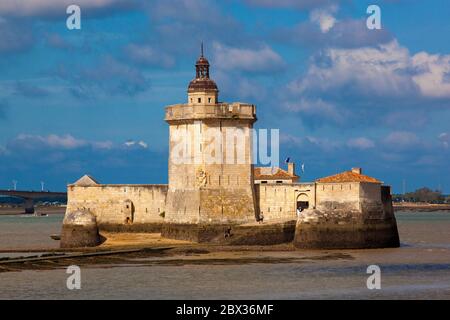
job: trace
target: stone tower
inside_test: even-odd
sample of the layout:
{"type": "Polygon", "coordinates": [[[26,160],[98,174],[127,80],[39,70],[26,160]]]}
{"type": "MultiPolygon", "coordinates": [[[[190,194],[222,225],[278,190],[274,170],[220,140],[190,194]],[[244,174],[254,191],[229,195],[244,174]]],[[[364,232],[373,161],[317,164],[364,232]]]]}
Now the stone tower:
{"type": "Polygon", "coordinates": [[[255,105],[243,103],[227,103],[219,102],[217,85],[210,77],[209,62],[203,55],[203,45],[202,52],[196,63],[196,77],[188,84],[188,103],[168,106],[165,113],[165,119],[169,125],[169,185],[166,201],[165,222],[162,235],[169,238],[182,239],[194,241],[211,241],[215,237],[224,237],[224,230],[228,230],[231,226],[255,221],[256,209],[253,175],[252,152],[252,128],[256,118],[255,105]]]}

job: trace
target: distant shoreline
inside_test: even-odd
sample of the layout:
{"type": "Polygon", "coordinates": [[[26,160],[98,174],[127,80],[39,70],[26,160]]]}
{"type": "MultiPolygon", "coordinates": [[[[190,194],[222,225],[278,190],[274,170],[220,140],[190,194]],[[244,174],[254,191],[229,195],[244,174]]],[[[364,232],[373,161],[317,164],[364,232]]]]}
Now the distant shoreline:
{"type": "Polygon", "coordinates": [[[400,211],[404,210],[421,212],[428,211],[426,212],[441,211],[450,211],[450,204],[437,204],[421,203],[404,202],[400,203],[393,203],[394,210],[396,211],[400,211]]]}
{"type": "MultiPolygon", "coordinates": [[[[45,214],[64,214],[66,209],[65,207],[53,206],[39,207],[39,206],[35,208],[35,212],[45,214]]],[[[0,216],[13,215],[26,215],[23,208],[19,207],[0,207],[0,216]]]]}

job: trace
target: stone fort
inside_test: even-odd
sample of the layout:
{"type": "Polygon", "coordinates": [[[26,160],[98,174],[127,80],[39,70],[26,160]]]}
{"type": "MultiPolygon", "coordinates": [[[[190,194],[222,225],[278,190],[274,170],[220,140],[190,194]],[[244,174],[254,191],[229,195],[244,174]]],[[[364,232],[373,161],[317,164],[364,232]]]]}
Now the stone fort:
{"type": "Polygon", "coordinates": [[[220,102],[218,86],[210,77],[210,64],[202,53],[196,63],[196,76],[188,85],[186,103],[167,106],[165,110],[165,120],[169,126],[169,160],[167,185],[100,184],[93,177],[86,175],[68,187],[68,202],[63,229],[62,246],[70,246],[70,236],[64,229],[71,234],[76,229],[68,230],[78,224],[69,216],[86,213],[92,216],[100,231],[119,232],[156,232],[167,238],[188,240],[196,242],[227,242],[233,244],[271,244],[293,241],[296,246],[302,248],[345,248],[398,246],[399,241],[389,186],[384,186],[381,181],[363,174],[359,167],[311,182],[301,182],[295,171],[295,163],[288,163],[285,169],[277,167],[254,167],[251,129],[257,120],[255,104],[235,102],[231,103],[220,102]],[[234,135],[228,132],[240,132],[240,138],[234,135]],[[211,143],[211,131],[215,139],[211,143]],[[191,148],[196,152],[185,152],[191,148]]]}

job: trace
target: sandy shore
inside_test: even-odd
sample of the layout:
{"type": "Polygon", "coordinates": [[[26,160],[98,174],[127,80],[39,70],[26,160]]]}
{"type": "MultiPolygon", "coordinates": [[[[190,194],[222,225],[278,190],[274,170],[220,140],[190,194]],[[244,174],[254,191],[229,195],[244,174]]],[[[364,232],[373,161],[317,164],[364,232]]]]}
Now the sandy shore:
{"type": "Polygon", "coordinates": [[[8,259],[0,259],[0,273],[6,272],[28,270],[52,270],[64,268],[68,265],[74,265],[104,268],[108,267],[133,265],[144,266],[174,266],[197,265],[241,265],[257,263],[261,264],[296,263],[333,263],[333,265],[360,263],[370,264],[374,261],[385,264],[415,264],[425,262],[435,264],[447,264],[450,257],[450,249],[433,249],[405,247],[386,249],[348,250],[295,250],[291,244],[272,246],[232,246],[206,245],[163,239],[157,234],[150,235],[136,234],[109,238],[101,247],[75,252],[50,252],[25,256],[27,257],[18,256],[8,259]],[[137,241],[132,244],[122,238],[128,236],[131,241],[137,241]]]}

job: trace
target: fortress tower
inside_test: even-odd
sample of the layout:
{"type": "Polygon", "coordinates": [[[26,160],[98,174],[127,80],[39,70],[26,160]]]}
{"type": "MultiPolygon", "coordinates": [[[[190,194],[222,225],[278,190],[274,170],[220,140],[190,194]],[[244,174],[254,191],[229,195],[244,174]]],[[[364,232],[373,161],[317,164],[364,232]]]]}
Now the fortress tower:
{"type": "Polygon", "coordinates": [[[164,237],[197,241],[210,241],[215,237],[224,237],[224,230],[228,230],[231,226],[256,221],[256,204],[254,186],[252,156],[252,134],[251,130],[256,119],[255,105],[242,103],[227,103],[219,102],[217,85],[210,77],[208,60],[204,57],[202,52],[196,63],[196,77],[189,83],[187,104],[179,104],[166,107],[165,119],[169,126],[169,183],[166,201],[165,222],[162,233],[164,237]]]}

